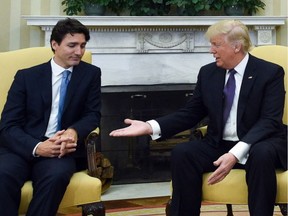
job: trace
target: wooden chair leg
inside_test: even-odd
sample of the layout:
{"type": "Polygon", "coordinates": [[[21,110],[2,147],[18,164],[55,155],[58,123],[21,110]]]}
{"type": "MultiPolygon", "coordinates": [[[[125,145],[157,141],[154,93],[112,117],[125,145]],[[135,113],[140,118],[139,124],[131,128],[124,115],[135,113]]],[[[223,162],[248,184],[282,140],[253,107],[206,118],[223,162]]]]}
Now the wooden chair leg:
{"type": "Polygon", "coordinates": [[[171,200],[170,198],[168,202],[167,202],[165,210],[166,216],[170,216],[170,210],[171,204],[171,200]]]}
{"type": "Polygon", "coordinates": [[[105,216],[105,207],[103,203],[101,202],[95,202],[97,203],[93,203],[82,205],[82,216],[86,216],[90,215],[95,216],[105,216]]]}
{"type": "Polygon", "coordinates": [[[283,216],[287,216],[287,203],[285,204],[276,204],[279,205],[280,210],[283,216]]]}
{"type": "Polygon", "coordinates": [[[227,216],[233,216],[233,213],[232,204],[226,204],[227,212],[227,216]]]}

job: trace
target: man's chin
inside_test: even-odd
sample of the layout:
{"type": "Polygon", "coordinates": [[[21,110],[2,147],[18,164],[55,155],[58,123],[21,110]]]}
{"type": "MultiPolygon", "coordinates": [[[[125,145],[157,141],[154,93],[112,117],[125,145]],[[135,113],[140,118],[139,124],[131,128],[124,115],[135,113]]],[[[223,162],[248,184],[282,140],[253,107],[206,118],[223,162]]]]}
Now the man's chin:
{"type": "Polygon", "coordinates": [[[80,60],[73,60],[75,61],[71,61],[70,64],[71,66],[75,66],[79,64],[80,62],[80,60]]]}
{"type": "Polygon", "coordinates": [[[223,64],[219,61],[216,60],[216,64],[218,67],[222,67],[223,64]]]}

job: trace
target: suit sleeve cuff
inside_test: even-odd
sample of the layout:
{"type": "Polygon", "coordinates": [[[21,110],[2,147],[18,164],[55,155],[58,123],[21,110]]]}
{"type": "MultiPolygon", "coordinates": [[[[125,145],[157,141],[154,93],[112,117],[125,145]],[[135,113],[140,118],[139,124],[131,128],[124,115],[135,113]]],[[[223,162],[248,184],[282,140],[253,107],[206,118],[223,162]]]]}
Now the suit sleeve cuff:
{"type": "Polygon", "coordinates": [[[230,150],[229,152],[233,154],[238,160],[238,164],[239,163],[244,165],[246,162],[248,158],[249,154],[250,144],[248,144],[244,142],[241,141],[239,142],[231,149],[230,150]]]}
{"type": "Polygon", "coordinates": [[[40,156],[36,154],[36,150],[39,145],[41,142],[37,143],[37,144],[34,148],[32,154],[34,157],[38,157],[40,156]]]}
{"type": "Polygon", "coordinates": [[[152,140],[155,140],[161,137],[161,131],[160,126],[158,122],[154,120],[150,120],[146,122],[151,126],[152,130],[152,135],[150,135],[152,140]]]}

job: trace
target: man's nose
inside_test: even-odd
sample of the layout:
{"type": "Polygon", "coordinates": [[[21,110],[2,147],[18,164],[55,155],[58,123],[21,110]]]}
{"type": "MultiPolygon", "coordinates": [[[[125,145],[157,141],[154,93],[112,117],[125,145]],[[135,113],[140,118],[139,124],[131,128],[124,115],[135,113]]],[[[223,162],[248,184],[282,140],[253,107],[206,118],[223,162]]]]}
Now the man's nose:
{"type": "Polygon", "coordinates": [[[78,47],[75,47],[75,54],[80,55],[81,55],[82,52],[82,48],[80,46],[76,46],[78,47]]]}
{"type": "Polygon", "coordinates": [[[215,54],[215,49],[211,46],[210,45],[209,51],[211,54],[215,54]]]}

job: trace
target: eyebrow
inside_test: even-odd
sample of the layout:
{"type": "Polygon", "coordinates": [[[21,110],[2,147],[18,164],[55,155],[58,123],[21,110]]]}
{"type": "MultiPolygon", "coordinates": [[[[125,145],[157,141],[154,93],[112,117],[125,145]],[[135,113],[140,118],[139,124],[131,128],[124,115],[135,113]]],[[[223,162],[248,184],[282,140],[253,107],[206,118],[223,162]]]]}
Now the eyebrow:
{"type": "Polygon", "coordinates": [[[86,45],[88,43],[86,42],[81,43],[77,42],[69,42],[66,44],[71,45],[79,45],[77,44],[82,45],[86,45]]]}

